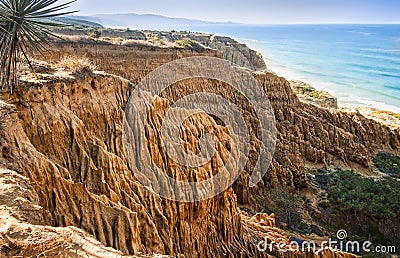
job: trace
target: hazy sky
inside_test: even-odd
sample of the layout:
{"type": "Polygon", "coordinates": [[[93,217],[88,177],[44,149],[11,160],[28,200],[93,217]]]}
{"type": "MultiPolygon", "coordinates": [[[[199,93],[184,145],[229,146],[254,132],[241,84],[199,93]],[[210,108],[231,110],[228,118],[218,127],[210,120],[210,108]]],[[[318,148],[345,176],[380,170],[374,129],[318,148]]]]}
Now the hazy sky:
{"type": "Polygon", "coordinates": [[[260,24],[277,23],[400,23],[400,0],[140,0],[79,0],[73,4],[73,9],[80,10],[79,15],[86,15],[112,13],[126,13],[157,14],[172,17],[192,18],[210,21],[230,21],[244,23],[260,24]]]}

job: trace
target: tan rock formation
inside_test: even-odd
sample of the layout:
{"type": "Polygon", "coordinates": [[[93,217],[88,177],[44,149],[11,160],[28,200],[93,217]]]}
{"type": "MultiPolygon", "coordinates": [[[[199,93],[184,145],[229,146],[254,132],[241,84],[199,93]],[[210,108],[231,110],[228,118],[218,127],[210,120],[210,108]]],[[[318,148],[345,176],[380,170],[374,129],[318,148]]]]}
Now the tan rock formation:
{"type": "MultiPolygon", "coordinates": [[[[275,153],[275,157],[264,181],[269,184],[281,184],[290,186],[301,187],[305,186],[305,166],[320,167],[340,167],[344,169],[354,169],[362,174],[375,175],[374,168],[370,159],[371,155],[383,150],[399,154],[400,138],[398,130],[393,130],[367,118],[359,113],[348,113],[337,110],[325,110],[310,104],[300,102],[292,90],[288,81],[269,71],[260,71],[252,74],[262,85],[269,98],[275,113],[278,131],[278,140],[275,153]]],[[[176,59],[194,55],[221,57],[218,52],[206,49],[200,53],[187,50],[168,49],[162,48],[108,46],[87,45],[76,43],[59,43],[57,52],[46,58],[52,61],[58,60],[63,56],[71,55],[86,56],[92,60],[100,70],[104,70],[128,79],[133,83],[137,83],[148,73],[160,65],[176,59]]],[[[249,110],[248,103],[237,97],[236,92],[230,87],[219,82],[213,82],[193,79],[193,83],[188,82],[175,85],[174,90],[165,93],[164,97],[173,101],[182,97],[191,92],[213,92],[218,89],[217,93],[244,110],[248,121],[254,120],[254,116],[245,110],[249,110]]],[[[254,202],[254,196],[258,190],[246,187],[249,177],[245,172],[234,188],[240,204],[246,204],[254,202]]],[[[249,124],[253,144],[256,149],[256,143],[258,138],[256,125],[249,124]]],[[[251,153],[249,161],[257,159],[257,153],[251,153]]],[[[248,170],[252,169],[249,162],[248,170]]]]}
{"type": "Polygon", "coordinates": [[[400,131],[400,115],[390,111],[381,110],[376,108],[366,107],[357,107],[355,108],[342,108],[341,111],[351,114],[361,114],[366,117],[384,125],[385,125],[394,130],[400,131]]]}
{"type": "MultiPolygon", "coordinates": [[[[260,53],[251,49],[244,44],[238,42],[232,38],[203,33],[155,31],[148,31],[105,29],[98,29],[101,35],[100,42],[96,43],[117,42],[119,42],[111,39],[120,39],[119,44],[138,45],[148,44],[154,46],[173,47],[175,43],[184,40],[191,40],[201,45],[196,47],[196,50],[201,51],[203,46],[204,47],[216,50],[220,53],[223,58],[232,62],[241,67],[245,67],[254,70],[262,70],[266,69],[266,65],[260,53]]],[[[67,36],[86,38],[87,41],[95,42],[95,40],[89,36],[92,31],[93,30],[83,29],[60,28],[53,31],[56,33],[67,36]]]]}
{"type": "MultiPolygon", "coordinates": [[[[201,79],[191,79],[175,85],[153,104],[147,125],[148,135],[148,147],[151,151],[152,159],[173,177],[200,180],[216,172],[219,163],[223,163],[226,149],[220,148],[214,162],[217,166],[206,166],[204,170],[191,170],[179,168],[164,155],[164,150],[159,144],[159,129],[162,116],[174,100],[192,91],[215,91],[238,106],[242,110],[253,136],[252,140],[253,148],[245,172],[234,186],[215,198],[201,202],[186,204],[161,199],[144,188],[136,179],[132,169],[128,168],[122,144],[122,132],[123,110],[134,87],[148,72],[160,65],[175,59],[193,55],[193,51],[140,47],[130,47],[60,43],[57,51],[46,59],[55,62],[65,55],[86,55],[101,69],[127,78],[131,81],[103,73],[97,73],[76,78],[69,75],[63,78],[55,76],[43,76],[41,85],[27,83],[25,88],[11,93],[3,93],[2,98],[6,102],[1,109],[3,128],[0,132],[0,159],[2,167],[16,171],[30,181],[32,197],[28,198],[36,210],[30,211],[26,223],[57,227],[75,226],[96,237],[103,245],[115,248],[125,254],[154,253],[192,257],[296,257],[352,257],[349,255],[327,251],[323,254],[302,254],[297,252],[281,253],[275,249],[268,254],[257,251],[257,245],[267,234],[290,241],[273,223],[273,218],[262,215],[250,218],[239,211],[238,204],[252,204],[257,193],[262,187],[250,189],[248,184],[252,163],[257,157],[258,137],[257,123],[248,103],[231,88],[220,82],[201,79]]],[[[302,103],[297,99],[286,80],[268,72],[255,72],[254,76],[261,84],[268,96],[275,111],[279,133],[276,153],[272,165],[264,179],[264,183],[278,183],[294,187],[302,187],[305,183],[305,167],[308,163],[320,166],[336,164],[351,167],[362,167],[371,174],[370,155],[380,149],[399,151],[399,134],[360,115],[350,115],[336,111],[331,111],[302,103]]],[[[230,137],[225,126],[203,112],[189,122],[183,137],[190,147],[196,144],[194,136],[200,129],[208,128],[221,133],[216,137],[222,140],[230,137]]],[[[202,55],[219,56],[218,52],[205,49],[202,55]]]]}
{"type": "Polygon", "coordinates": [[[253,50],[249,48],[244,44],[242,44],[233,39],[228,37],[216,36],[211,36],[209,42],[205,41],[200,41],[200,42],[211,48],[216,49],[222,53],[223,58],[230,61],[239,66],[248,68],[256,71],[263,70],[267,68],[265,63],[260,53],[253,50]]]}
{"type": "Polygon", "coordinates": [[[313,104],[323,107],[328,108],[338,108],[338,105],[337,98],[328,93],[324,91],[317,90],[312,86],[306,83],[300,81],[294,80],[289,80],[292,89],[297,96],[300,100],[306,103],[313,104]]]}
{"type": "MultiPolygon", "coordinates": [[[[126,254],[149,253],[158,253],[175,255],[182,254],[188,257],[235,256],[261,257],[268,254],[259,252],[252,243],[263,236],[248,228],[237,207],[235,195],[231,189],[212,199],[202,202],[189,204],[177,203],[161,199],[149,192],[138,183],[131,171],[127,168],[121,140],[123,107],[133,88],[132,84],[120,78],[100,73],[88,77],[76,79],[70,77],[64,78],[52,77],[42,86],[35,87],[31,83],[29,89],[15,91],[12,95],[3,93],[2,97],[14,105],[18,113],[9,114],[1,134],[2,165],[13,168],[29,179],[35,197],[31,198],[35,209],[31,209],[26,220],[31,223],[62,227],[73,226],[78,227],[93,235],[104,245],[116,248],[126,254]],[[246,239],[255,237],[252,241],[246,239]]],[[[157,129],[160,117],[157,113],[162,112],[169,106],[168,101],[160,99],[153,106],[155,121],[149,125],[149,145],[155,160],[168,165],[157,145],[158,140],[157,129]]],[[[193,121],[195,128],[206,125],[216,128],[221,127],[205,114],[193,121]]],[[[46,232],[51,229],[37,227],[37,230],[44,232],[42,237],[51,237],[46,232]]],[[[64,232],[62,228],[52,237],[63,236],[64,232]]],[[[172,175],[177,176],[185,171],[172,170],[172,175]]],[[[52,245],[52,243],[44,241],[37,245],[52,245]]],[[[198,172],[209,174],[213,172],[210,166],[208,171],[198,172]]],[[[30,253],[38,250],[26,246],[30,253]]],[[[60,251],[60,244],[55,244],[56,250],[60,251]]],[[[25,240],[19,239],[22,246],[25,240]]],[[[292,257],[303,257],[299,254],[292,257]]],[[[102,248],[95,244],[94,248],[102,248]]]]}

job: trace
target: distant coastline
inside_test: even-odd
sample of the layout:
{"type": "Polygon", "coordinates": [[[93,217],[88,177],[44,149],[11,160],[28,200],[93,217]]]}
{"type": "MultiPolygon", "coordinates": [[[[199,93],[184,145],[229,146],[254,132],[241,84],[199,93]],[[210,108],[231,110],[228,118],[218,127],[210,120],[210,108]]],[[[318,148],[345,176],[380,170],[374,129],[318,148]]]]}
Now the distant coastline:
{"type": "Polygon", "coordinates": [[[332,95],[338,98],[338,108],[357,108],[361,107],[372,108],[383,110],[391,111],[396,113],[400,113],[400,107],[384,103],[371,100],[359,100],[354,102],[344,101],[339,97],[337,91],[335,91],[335,87],[328,81],[319,81],[310,79],[295,73],[289,67],[278,64],[277,62],[271,59],[264,57],[265,61],[267,65],[268,69],[274,72],[278,75],[288,80],[297,80],[311,85],[318,90],[327,92],[332,95]]]}
{"type": "Polygon", "coordinates": [[[268,69],[289,80],[298,80],[313,85],[316,89],[326,91],[338,98],[339,107],[352,108],[362,106],[400,113],[400,25],[395,25],[395,30],[389,25],[365,25],[353,27],[349,25],[339,25],[339,29],[332,25],[307,25],[305,30],[302,26],[271,26],[235,31],[231,26],[227,34],[237,40],[246,44],[251,48],[262,53],[268,69]],[[316,32],[325,31],[345,31],[347,38],[342,39],[342,35],[333,37],[332,42],[325,42],[325,39],[319,39],[316,32]],[[310,36],[291,35],[295,31],[294,27],[303,28],[304,32],[308,32],[310,36]],[[371,40],[372,42],[367,44],[362,40],[371,40]],[[310,44],[306,39],[310,37],[310,44]]]}

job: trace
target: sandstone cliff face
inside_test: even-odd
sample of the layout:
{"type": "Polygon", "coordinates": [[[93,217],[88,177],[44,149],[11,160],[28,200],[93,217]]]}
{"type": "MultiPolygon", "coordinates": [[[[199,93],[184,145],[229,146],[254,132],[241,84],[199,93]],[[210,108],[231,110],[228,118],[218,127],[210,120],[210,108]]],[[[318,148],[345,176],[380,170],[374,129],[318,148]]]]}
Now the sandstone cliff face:
{"type": "Polygon", "coordinates": [[[223,58],[230,61],[238,66],[247,68],[256,71],[260,70],[264,70],[267,68],[264,59],[260,53],[251,49],[244,44],[240,43],[233,39],[229,37],[215,35],[211,34],[197,33],[175,32],[145,32],[146,37],[147,39],[156,38],[163,41],[172,43],[181,40],[185,39],[189,39],[201,44],[206,47],[217,50],[221,54],[223,58]]]}
{"type": "MultiPolygon", "coordinates": [[[[380,150],[386,150],[392,152],[398,152],[400,147],[400,136],[398,132],[366,118],[359,114],[354,114],[343,113],[337,110],[330,111],[313,105],[300,102],[292,91],[289,82],[267,71],[252,73],[260,83],[270,100],[275,113],[278,132],[276,149],[272,163],[264,179],[264,183],[269,186],[278,185],[301,188],[306,186],[306,167],[340,167],[346,169],[354,169],[370,175],[374,175],[374,168],[369,158],[380,150]]],[[[173,101],[181,98],[189,93],[198,92],[210,92],[219,94],[239,108],[245,116],[245,121],[254,121],[247,123],[250,132],[252,146],[257,150],[260,138],[256,116],[252,113],[248,102],[237,94],[231,87],[220,82],[197,79],[193,79],[185,83],[181,83],[167,91],[163,96],[173,101]]],[[[264,188],[263,183],[251,190],[248,186],[252,165],[258,157],[256,151],[252,151],[244,173],[234,187],[239,203],[244,205],[253,204],[258,191],[264,188]]]]}
{"type": "MultiPolygon", "coordinates": [[[[176,32],[147,31],[125,30],[121,30],[99,29],[101,36],[101,40],[108,40],[111,38],[117,38],[123,40],[128,40],[130,45],[134,44],[141,45],[145,43],[166,46],[174,46],[174,43],[183,40],[191,40],[202,45],[197,48],[200,49],[204,47],[216,50],[220,53],[223,58],[232,62],[238,66],[257,71],[266,69],[266,65],[260,53],[251,49],[244,44],[238,42],[232,38],[210,34],[200,33],[176,32]]],[[[94,30],[86,29],[77,29],[62,28],[54,30],[54,32],[59,34],[77,37],[77,36],[84,37],[89,35],[94,30]]],[[[95,41],[91,37],[90,40],[95,41]]]]}
{"type": "MultiPolygon", "coordinates": [[[[131,83],[118,77],[98,73],[89,77],[77,79],[70,77],[64,78],[50,77],[44,85],[37,86],[30,84],[30,88],[1,95],[7,102],[13,104],[18,112],[10,114],[4,122],[4,128],[1,132],[2,166],[9,167],[26,177],[30,182],[33,196],[28,198],[29,202],[24,211],[30,214],[22,218],[30,223],[60,227],[73,226],[80,228],[94,236],[104,245],[113,247],[126,254],[149,253],[157,253],[175,255],[182,254],[188,257],[235,257],[267,257],[267,253],[260,253],[256,248],[257,243],[268,233],[275,232],[275,237],[285,238],[280,231],[272,224],[253,226],[238,209],[235,195],[231,189],[212,199],[202,202],[186,204],[163,200],[149,192],[136,180],[132,171],[128,169],[122,146],[122,123],[123,109],[130,94],[134,89],[131,83]]],[[[149,124],[149,146],[158,146],[159,137],[157,134],[160,116],[170,104],[167,100],[157,99],[152,109],[153,122],[149,124]]],[[[211,117],[201,113],[190,128],[201,128],[205,126],[217,129],[221,127],[211,117]]],[[[167,164],[160,154],[162,150],[153,147],[153,158],[157,161],[167,164]]],[[[292,253],[288,256],[275,250],[271,252],[280,257],[305,257],[299,253],[292,253]]],[[[200,178],[213,172],[211,167],[199,174],[200,178]]],[[[60,228],[54,236],[64,236],[60,228]]],[[[52,228],[36,228],[44,232],[52,228]]],[[[180,170],[175,170],[175,176],[179,176],[180,170]]],[[[30,252],[34,252],[33,248],[25,247],[30,252]]],[[[10,231],[9,239],[16,232],[10,231]]],[[[59,252],[63,248],[55,244],[59,252]]],[[[339,255],[331,253],[332,258],[339,255]]],[[[89,248],[101,248],[96,245],[89,248]]],[[[220,130],[224,139],[224,132],[220,130]]]]}
{"type": "Polygon", "coordinates": [[[189,34],[184,36],[202,44],[205,46],[218,50],[222,55],[223,58],[230,61],[239,66],[251,69],[256,71],[260,70],[264,70],[267,68],[265,63],[260,53],[253,50],[249,48],[244,44],[240,43],[233,39],[228,37],[218,36],[214,35],[206,36],[198,36],[194,34],[189,34]]]}
{"type": "MultiPolygon", "coordinates": [[[[239,241],[237,237],[240,226],[240,216],[236,207],[235,196],[231,190],[214,199],[197,204],[181,204],[162,200],[141,186],[127,167],[122,146],[122,133],[123,109],[133,85],[127,81],[107,75],[97,75],[92,78],[69,81],[62,81],[39,88],[16,92],[11,96],[3,96],[16,106],[18,113],[10,117],[6,135],[3,135],[2,149],[11,151],[5,162],[12,164],[33,182],[40,206],[44,224],[55,226],[75,226],[83,229],[93,235],[105,245],[113,247],[127,254],[139,253],[162,253],[210,256],[215,252],[227,252],[237,253],[239,248],[226,248],[239,241]],[[209,245],[209,249],[201,248],[209,245]]],[[[160,103],[160,110],[167,105],[160,103]]]]}
{"type": "MultiPolygon", "coordinates": [[[[270,100],[277,121],[278,139],[274,159],[265,179],[265,183],[272,184],[281,184],[293,187],[304,187],[306,181],[305,166],[318,167],[339,167],[345,169],[354,169],[368,175],[375,175],[374,169],[370,157],[380,151],[399,153],[400,143],[399,132],[369,119],[358,113],[347,113],[336,110],[329,111],[310,104],[300,102],[292,90],[289,82],[271,72],[266,71],[254,72],[254,77],[259,81],[270,100]]],[[[63,56],[71,55],[86,56],[92,60],[100,69],[126,78],[135,84],[139,82],[148,73],[163,64],[176,59],[194,55],[221,57],[218,52],[211,50],[205,50],[201,53],[185,50],[152,48],[84,45],[66,43],[68,44],[59,44],[58,49],[46,59],[53,61],[59,60],[63,56]]],[[[188,82],[179,84],[162,97],[175,101],[189,92],[216,92],[220,95],[243,110],[249,110],[249,103],[238,97],[236,93],[232,88],[220,82],[214,81],[194,80],[193,83],[188,82]]],[[[257,189],[251,189],[244,187],[235,187],[235,191],[238,196],[239,203],[248,204],[253,202],[257,189]]],[[[249,124],[253,143],[257,142],[257,127],[249,124]]],[[[254,121],[255,115],[247,112],[248,120],[254,121]]],[[[250,160],[256,159],[257,153],[252,153],[250,160]]]]}
{"type": "Polygon", "coordinates": [[[41,225],[43,221],[42,207],[38,205],[40,201],[37,194],[31,184],[32,181],[18,173],[10,170],[0,169],[0,257],[36,257],[40,256],[57,257],[80,257],[90,255],[97,257],[121,257],[123,253],[114,249],[105,247],[92,236],[80,229],[75,227],[54,227],[41,225]]]}
{"type": "Polygon", "coordinates": [[[232,38],[214,35],[187,33],[189,34],[179,33],[172,33],[164,37],[166,37],[173,42],[177,40],[187,38],[195,41],[209,48],[218,50],[221,54],[223,58],[230,61],[238,66],[248,68],[255,71],[260,70],[266,69],[266,65],[260,53],[257,52],[249,48],[244,44],[238,42],[232,38]]]}
{"type": "MultiPolygon", "coordinates": [[[[138,84],[143,77],[158,67],[174,60],[197,55],[202,56],[217,57],[221,58],[221,54],[217,50],[209,49],[202,49],[200,52],[188,49],[163,48],[140,44],[132,46],[123,46],[108,44],[103,44],[76,42],[65,42],[55,42],[53,51],[46,53],[44,59],[50,63],[57,63],[64,57],[70,56],[85,57],[92,61],[100,70],[105,71],[120,76],[129,80],[134,84],[138,84]]],[[[36,58],[43,59],[43,56],[37,54],[36,58]]]]}
{"type": "MultiPolygon", "coordinates": [[[[161,199],[144,188],[136,179],[133,170],[128,168],[122,144],[122,131],[123,111],[130,95],[135,91],[134,85],[157,66],[175,59],[193,55],[193,51],[135,47],[106,46],[64,43],[59,45],[57,51],[46,59],[53,61],[59,60],[62,55],[85,55],[103,70],[128,78],[130,81],[103,73],[98,73],[78,78],[67,76],[63,78],[49,76],[42,85],[27,84],[28,88],[10,93],[3,93],[2,98],[14,107],[4,108],[3,129],[1,133],[1,165],[27,178],[32,186],[32,196],[28,199],[37,210],[29,210],[29,217],[25,218],[29,223],[60,227],[74,226],[84,230],[98,239],[103,245],[112,247],[126,254],[157,253],[190,257],[268,257],[267,253],[257,251],[257,243],[267,235],[288,240],[278,228],[268,219],[252,218],[240,212],[237,205],[251,205],[263,185],[250,189],[248,185],[250,168],[257,155],[255,151],[251,153],[245,172],[234,186],[215,198],[201,202],[186,204],[161,199]],[[13,109],[19,112],[8,112],[13,109]]],[[[378,150],[399,151],[399,134],[359,115],[344,114],[338,111],[332,112],[299,102],[286,80],[268,72],[257,72],[252,75],[259,81],[270,99],[277,120],[278,134],[277,148],[272,165],[264,179],[264,184],[280,184],[295,187],[305,186],[305,165],[361,167],[372,174],[370,155],[378,150]]],[[[189,175],[194,180],[205,178],[216,172],[214,165],[198,171],[181,170],[172,165],[159,145],[160,136],[158,132],[162,116],[174,100],[192,91],[214,91],[220,88],[219,94],[239,107],[251,122],[254,117],[247,102],[227,85],[216,81],[194,79],[176,84],[173,91],[167,91],[152,104],[148,125],[148,146],[155,162],[167,168],[167,173],[178,178],[189,175]]],[[[190,145],[194,145],[193,136],[206,127],[221,133],[217,137],[222,140],[230,137],[223,125],[203,112],[187,124],[188,134],[183,137],[190,145]]],[[[268,254],[278,257],[345,257],[350,255],[328,252],[324,254],[279,253],[276,249],[268,254]]],[[[249,130],[253,132],[252,145],[259,148],[257,128],[249,123],[249,130]]],[[[226,150],[220,149],[214,163],[223,163],[226,150]]],[[[207,50],[199,54],[219,57],[218,51],[207,50]]]]}
{"type": "Polygon", "coordinates": [[[313,104],[323,107],[328,108],[338,108],[338,103],[337,98],[324,91],[321,91],[317,90],[312,86],[303,82],[294,80],[290,80],[292,81],[289,81],[292,89],[300,100],[306,103],[313,104]]]}

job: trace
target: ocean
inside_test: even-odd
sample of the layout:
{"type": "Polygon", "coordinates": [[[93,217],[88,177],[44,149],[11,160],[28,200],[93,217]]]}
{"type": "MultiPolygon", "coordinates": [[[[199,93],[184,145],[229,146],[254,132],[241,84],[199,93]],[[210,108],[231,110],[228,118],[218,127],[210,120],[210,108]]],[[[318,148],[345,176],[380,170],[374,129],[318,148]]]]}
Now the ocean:
{"type": "Polygon", "coordinates": [[[204,27],[197,27],[192,29],[198,31],[230,36],[256,50],[261,52],[269,69],[286,78],[300,80],[310,84],[318,89],[326,91],[337,97],[340,107],[368,106],[400,113],[400,25],[215,25],[204,27]]]}

